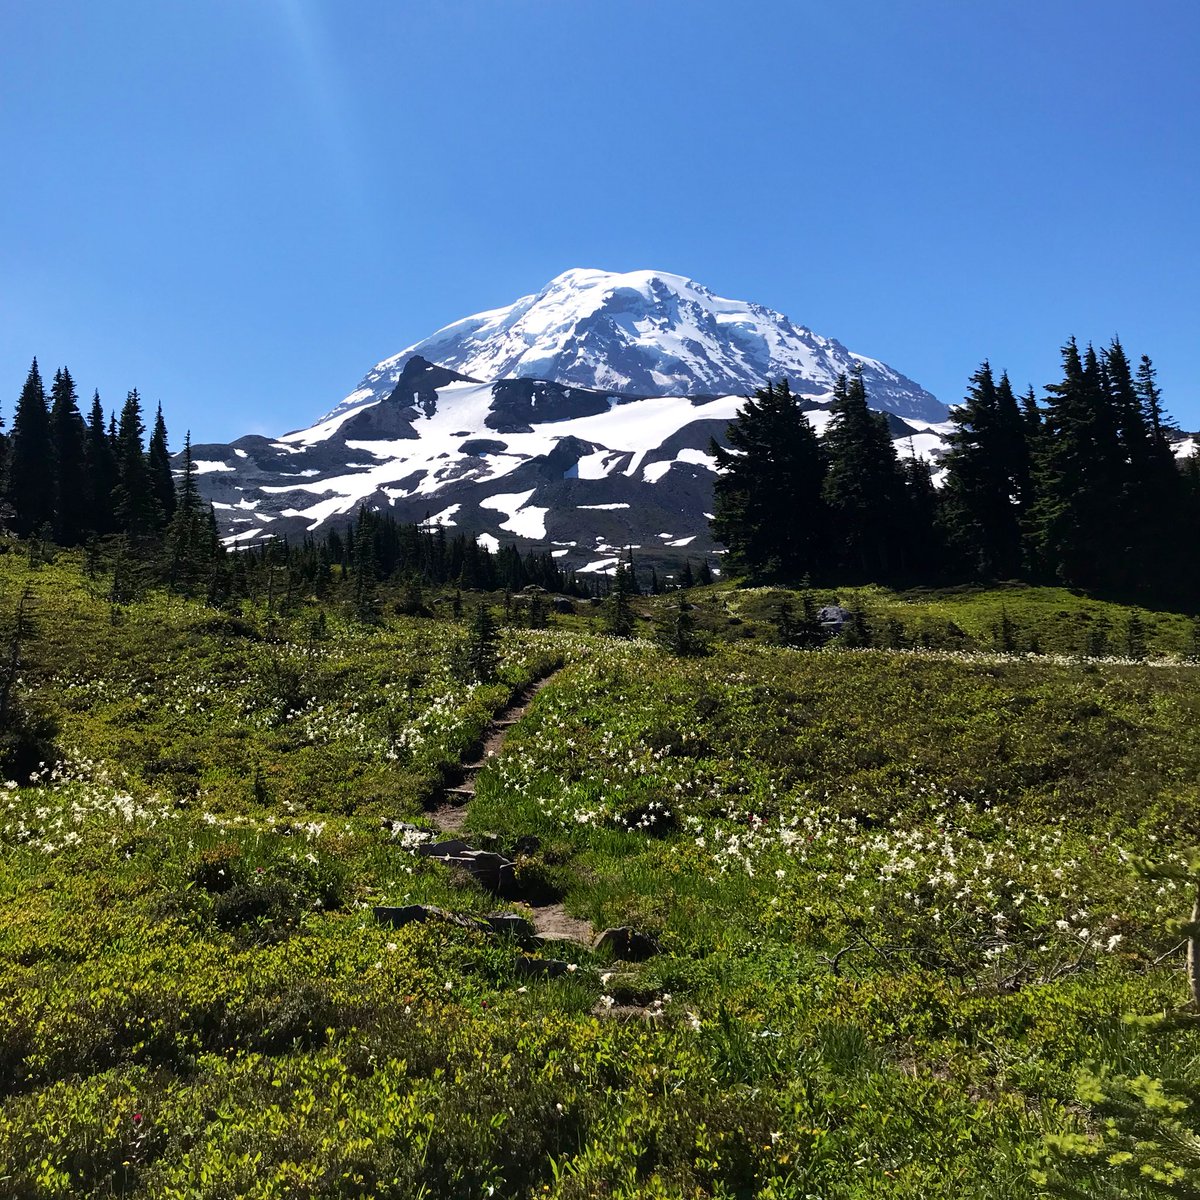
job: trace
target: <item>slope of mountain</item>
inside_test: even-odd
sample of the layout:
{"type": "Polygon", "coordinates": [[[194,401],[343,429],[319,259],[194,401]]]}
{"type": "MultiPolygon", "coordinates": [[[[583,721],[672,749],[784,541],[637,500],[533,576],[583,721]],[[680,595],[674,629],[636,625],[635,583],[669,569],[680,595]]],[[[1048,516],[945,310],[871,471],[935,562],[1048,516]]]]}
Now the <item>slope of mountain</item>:
{"type": "MultiPolygon", "coordinates": [[[[214,504],[229,545],[244,545],[279,536],[297,537],[353,515],[360,504],[389,511],[402,521],[426,522],[469,532],[492,547],[509,542],[546,549],[580,571],[607,571],[623,546],[639,547],[644,560],[712,553],[708,527],[714,472],[709,439],[721,440],[744,399],[743,395],[626,397],[527,377],[485,383],[415,355],[407,360],[385,399],[338,410],[315,425],[274,439],[250,435],[230,444],[193,447],[202,494],[214,504]]],[[[888,414],[900,452],[937,456],[946,427],[888,414]]],[[[826,404],[809,399],[807,417],[820,430],[829,417],[826,404]]]]}
{"type": "Polygon", "coordinates": [[[702,285],[679,275],[649,271],[618,273],[574,268],[554,278],[542,290],[511,305],[462,319],[377,364],[329,416],[379,402],[392,392],[406,361],[415,354],[478,379],[538,378],[579,387],[636,395],[747,394],[767,382],[786,377],[797,394],[818,397],[829,394],[838,374],[860,369],[875,407],[933,423],[946,420],[947,410],[931,394],[884,363],[849,351],[839,342],[816,333],[761,305],[718,297],[702,285]]]}

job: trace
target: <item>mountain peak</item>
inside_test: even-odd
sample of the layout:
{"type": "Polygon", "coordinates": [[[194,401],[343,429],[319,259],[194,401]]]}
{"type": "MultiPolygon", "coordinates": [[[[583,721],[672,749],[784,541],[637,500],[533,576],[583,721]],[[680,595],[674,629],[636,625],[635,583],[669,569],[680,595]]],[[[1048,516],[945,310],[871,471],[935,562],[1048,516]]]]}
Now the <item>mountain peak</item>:
{"type": "Polygon", "coordinates": [[[816,399],[829,395],[838,376],[861,367],[873,406],[905,416],[930,421],[944,420],[948,409],[917,384],[876,359],[853,353],[835,339],[824,337],[760,304],[725,298],[686,276],[649,268],[621,273],[577,266],[560,273],[540,290],[508,305],[459,320],[376,365],[358,388],[330,416],[380,401],[393,391],[406,362],[414,355],[475,379],[538,378],[577,387],[644,396],[746,395],[769,381],[787,378],[796,393],[816,399]]]}

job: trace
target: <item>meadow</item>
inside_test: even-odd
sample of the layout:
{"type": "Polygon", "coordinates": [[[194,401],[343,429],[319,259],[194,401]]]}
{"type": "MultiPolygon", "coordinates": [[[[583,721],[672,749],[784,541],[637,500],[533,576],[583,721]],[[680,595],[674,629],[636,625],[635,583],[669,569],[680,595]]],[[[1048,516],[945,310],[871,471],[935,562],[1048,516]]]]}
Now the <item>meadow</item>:
{"type": "Polygon", "coordinates": [[[1183,1003],[1181,938],[1167,924],[1191,908],[1183,882],[1139,878],[1130,857],[1180,863],[1195,839],[1200,776],[1200,677],[1189,619],[1130,611],[1051,589],[819,593],[867,613],[875,646],[802,651],[771,644],[783,592],[714,586],[693,593],[707,655],[676,658],[650,639],[670,597],[639,600],[639,637],[609,639],[589,605],[546,629],[502,629],[497,680],[471,683],[460,668],[465,627],[446,615],[356,622],[336,600],[218,611],[157,592],[119,608],[70,554],[45,564],[0,554],[0,624],[8,646],[26,594],[13,694],[46,755],[0,791],[0,1194],[18,1197],[758,1197],[764,1200],[1039,1196],[1046,1141],[1101,1128],[1079,1085],[1086,1062],[1133,1075],[1196,1080],[1200,1036],[1123,1020],[1183,1003]],[[428,810],[497,712],[532,681],[557,672],[479,775],[462,836],[516,860],[519,895],[501,900],[418,850],[436,835],[428,810]],[[654,937],[662,953],[621,963],[585,944],[524,945],[445,921],[381,926],[372,907],[420,903],[467,915],[520,910],[551,896],[596,929],[629,925],[654,937]],[[530,959],[566,961],[560,978],[529,970],[530,959]]]}

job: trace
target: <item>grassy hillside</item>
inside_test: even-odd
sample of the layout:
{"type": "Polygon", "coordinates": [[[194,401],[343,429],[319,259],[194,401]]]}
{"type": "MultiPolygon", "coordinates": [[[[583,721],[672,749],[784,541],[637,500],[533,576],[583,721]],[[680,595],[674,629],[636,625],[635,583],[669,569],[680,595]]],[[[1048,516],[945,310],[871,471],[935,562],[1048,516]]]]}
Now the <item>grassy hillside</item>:
{"type": "Polygon", "coordinates": [[[6,785],[0,809],[0,1194],[17,1196],[762,1197],[1035,1197],[1030,1170],[1044,1133],[1089,1127],[1074,1075],[1088,1057],[1130,1072],[1195,1078],[1200,1035],[1164,1036],[1120,1020],[1181,1002],[1180,955],[1165,925],[1189,906],[1181,884],[1139,882],[1124,855],[1175,856],[1195,839],[1200,790],[1200,670],[1188,662],[1192,622],[1170,614],[1139,614],[1149,662],[1083,660],[1081,630],[1099,620],[1127,632],[1129,612],[1062,593],[1027,589],[915,597],[872,591],[837,596],[904,649],[794,651],[770,645],[779,593],[699,588],[696,613],[714,652],[696,660],[598,636],[590,610],[543,631],[504,630],[499,681],[467,684],[456,669],[464,628],[447,619],[387,617],[378,627],[354,624],[336,604],[233,614],[157,595],[117,611],[71,557],[37,567],[0,555],[0,624],[8,646],[21,596],[29,589],[17,695],[24,724],[58,749],[30,786],[6,785]],[[441,783],[475,752],[488,718],[525,685],[563,665],[479,776],[463,837],[516,859],[519,896],[498,901],[460,872],[416,853],[441,783]],[[661,954],[623,964],[586,945],[523,946],[445,921],[391,928],[375,922],[371,906],[420,903],[477,915],[553,898],[597,929],[628,924],[656,938],[661,954]],[[994,652],[1001,612],[1044,656],[994,652]],[[529,959],[567,961],[560,979],[537,974],[529,959]]]}

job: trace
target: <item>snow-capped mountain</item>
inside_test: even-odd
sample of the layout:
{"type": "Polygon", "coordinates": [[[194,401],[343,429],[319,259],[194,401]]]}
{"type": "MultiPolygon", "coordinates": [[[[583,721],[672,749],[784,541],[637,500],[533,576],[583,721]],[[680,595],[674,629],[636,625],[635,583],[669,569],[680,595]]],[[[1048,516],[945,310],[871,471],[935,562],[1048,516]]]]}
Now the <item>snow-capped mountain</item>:
{"type": "Polygon", "coordinates": [[[847,350],[841,343],[794,324],[778,312],[757,304],[718,297],[702,285],[679,275],[650,271],[618,273],[574,268],[554,278],[540,291],[510,305],[459,320],[377,364],[330,415],[377,402],[392,392],[405,362],[414,354],[477,379],[538,378],[585,388],[645,396],[747,394],[768,382],[787,377],[796,394],[819,397],[829,394],[838,375],[861,369],[874,406],[900,415],[933,422],[945,421],[948,409],[917,384],[880,361],[847,350]]]}
{"type": "Polygon", "coordinates": [[[352,517],[360,504],[389,511],[402,521],[428,522],[468,532],[487,544],[538,545],[582,571],[607,570],[625,545],[640,547],[643,559],[705,554],[715,549],[707,531],[715,472],[709,439],[722,441],[746,394],[766,380],[788,377],[819,431],[828,419],[828,393],[837,374],[861,364],[873,405],[886,410],[900,451],[936,459],[942,450],[946,410],[933,397],[880,362],[855,355],[759,306],[721,300],[681,277],[646,272],[620,276],[578,270],[561,276],[535,297],[454,324],[412,349],[379,364],[350,396],[314,425],[273,439],[252,435],[228,445],[193,446],[202,494],[213,502],[228,545],[246,545],[282,535],[294,537],[352,517]]]}

